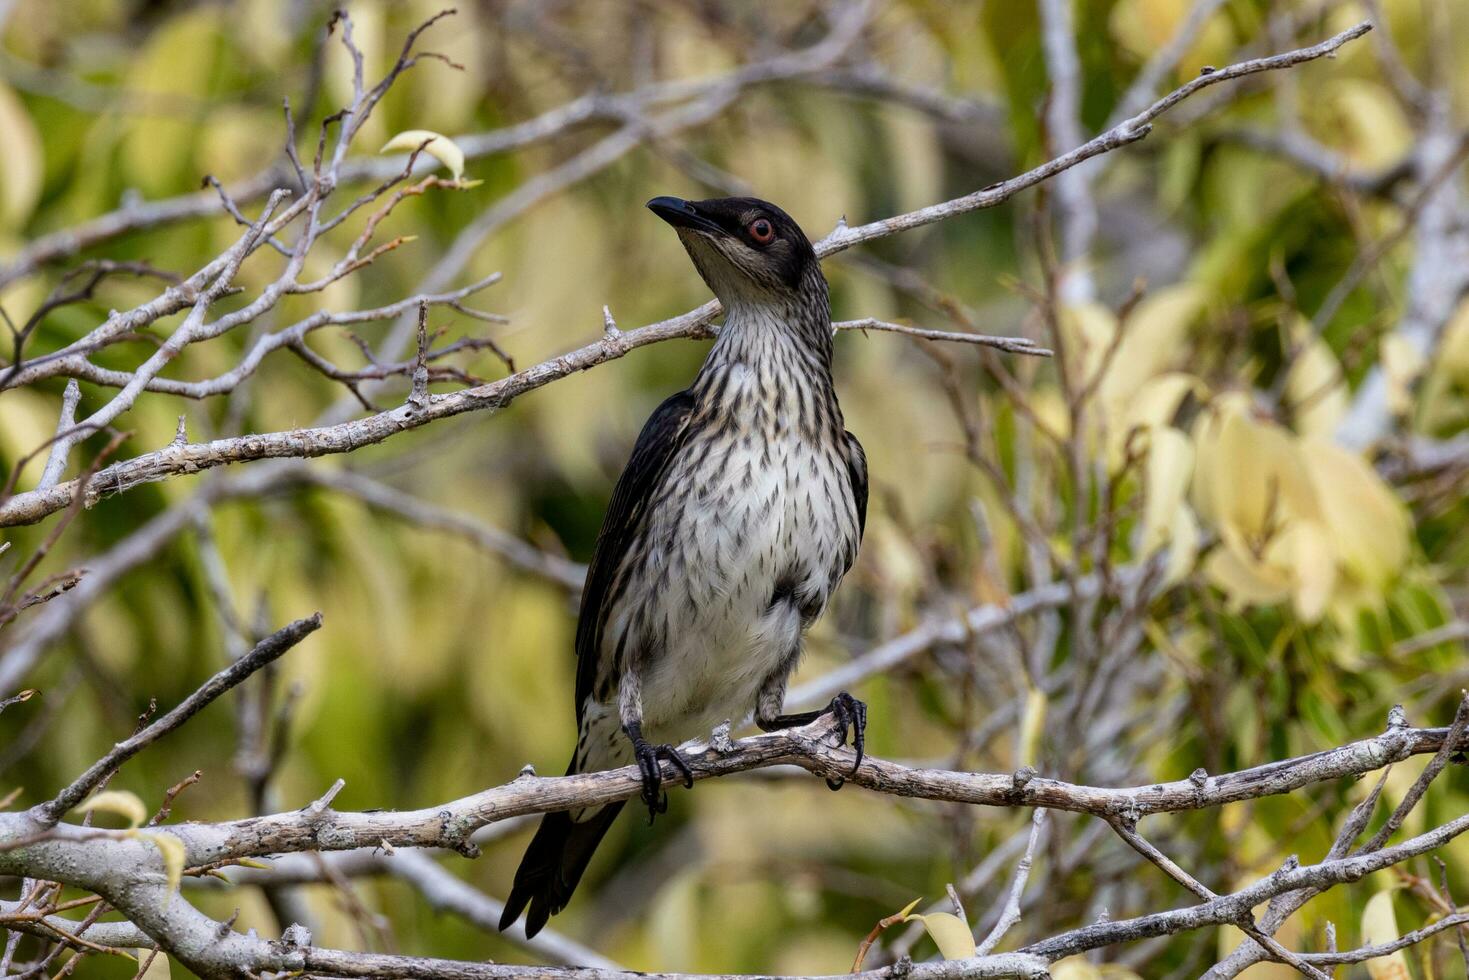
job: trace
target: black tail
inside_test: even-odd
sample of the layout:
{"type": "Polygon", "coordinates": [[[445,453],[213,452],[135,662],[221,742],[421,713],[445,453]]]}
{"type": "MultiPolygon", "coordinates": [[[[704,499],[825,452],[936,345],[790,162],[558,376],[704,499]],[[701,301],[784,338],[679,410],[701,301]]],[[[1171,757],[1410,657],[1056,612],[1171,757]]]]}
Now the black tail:
{"type": "Polygon", "coordinates": [[[620,801],[605,806],[584,822],[573,822],[567,812],[552,812],[545,815],[519,866],[499,924],[501,932],[514,924],[529,903],[525,926],[527,936],[535,936],[546,923],[550,915],[558,913],[565,908],[597,847],[624,804],[620,801]]]}

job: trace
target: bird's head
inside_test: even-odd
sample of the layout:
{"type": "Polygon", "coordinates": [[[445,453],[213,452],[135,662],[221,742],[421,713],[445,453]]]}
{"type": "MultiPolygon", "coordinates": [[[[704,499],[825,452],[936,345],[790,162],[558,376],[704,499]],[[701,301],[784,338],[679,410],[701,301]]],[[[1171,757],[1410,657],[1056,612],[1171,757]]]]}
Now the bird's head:
{"type": "Polygon", "coordinates": [[[666,196],[651,199],[646,206],[678,231],[678,235],[703,279],[727,309],[746,304],[763,305],[781,304],[805,298],[826,299],[825,283],[814,248],[799,226],[781,208],[756,198],[726,198],[692,201],[666,196]]]}

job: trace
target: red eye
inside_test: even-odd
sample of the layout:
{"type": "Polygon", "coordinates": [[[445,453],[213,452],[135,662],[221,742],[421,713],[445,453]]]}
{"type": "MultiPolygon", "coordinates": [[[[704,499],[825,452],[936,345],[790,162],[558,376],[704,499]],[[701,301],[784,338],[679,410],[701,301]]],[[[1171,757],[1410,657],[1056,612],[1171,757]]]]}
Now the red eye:
{"type": "Polygon", "coordinates": [[[747,225],[747,232],[754,241],[762,245],[770,243],[775,236],[774,229],[770,221],[764,218],[759,218],[747,225]]]}

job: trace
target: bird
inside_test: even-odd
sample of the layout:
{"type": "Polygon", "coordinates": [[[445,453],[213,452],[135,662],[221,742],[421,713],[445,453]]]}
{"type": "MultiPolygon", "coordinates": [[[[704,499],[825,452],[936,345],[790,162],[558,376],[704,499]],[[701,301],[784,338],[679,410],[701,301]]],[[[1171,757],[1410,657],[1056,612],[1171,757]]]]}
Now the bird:
{"type": "MultiPolygon", "coordinates": [[[[803,636],[824,610],[856,558],[866,524],[868,469],[862,444],[845,428],[832,374],[833,333],[828,286],[814,248],[797,223],[781,208],[753,197],[689,201],[663,195],[647,202],[647,209],[672,226],[699,275],[723,305],[725,319],[692,385],[664,400],[644,425],[613,493],[585,580],[575,638],[577,745],[567,775],[638,764],[650,822],[667,808],[662,762],[689,788],[693,773],[674,745],[752,711],[757,728],[771,731],[808,724],[830,713],[844,745],[850,735],[858,770],[863,759],[866,705],[842,691],[823,710],[782,714],[787,682],[802,656],[803,636]]],[[[503,932],[526,911],[525,932],[532,937],[567,904],[600,841],[623,806],[621,802],[545,814],[518,868],[499,924],[503,932]]]]}

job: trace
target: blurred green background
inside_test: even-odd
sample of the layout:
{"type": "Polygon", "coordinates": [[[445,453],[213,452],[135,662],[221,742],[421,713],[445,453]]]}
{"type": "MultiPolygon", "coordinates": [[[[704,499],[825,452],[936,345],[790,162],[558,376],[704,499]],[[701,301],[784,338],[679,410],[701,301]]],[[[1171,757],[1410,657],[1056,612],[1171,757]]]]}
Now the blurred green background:
{"type": "MultiPolygon", "coordinates": [[[[130,729],[151,698],[169,707],[227,660],[225,640],[206,568],[214,542],[240,619],[267,629],[321,609],[326,626],[282,661],[275,692],[296,691],[270,806],[299,808],[343,777],[339,808],[415,808],[508,781],[527,763],[558,773],[573,744],[574,596],[457,536],[417,526],[325,489],[214,505],[205,537],[188,527],[90,607],[26,680],[43,695],[0,716],[0,795],[23,786],[17,806],[44,799],[130,729]]],[[[1146,280],[1145,339],[1103,401],[1121,413],[1153,379],[1186,371],[1201,409],[1167,427],[1193,446],[1189,517],[1221,554],[1249,520],[1208,497],[1204,479],[1237,489],[1264,472],[1310,471],[1315,449],[1402,315],[1414,243],[1401,238],[1348,295],[1313,347],[1290,344],[1360,253],[1411,220],[1411,194],[1363,192],[1241,143],[1232,132],[1279,123],[1282,84],[1292,87],[1301,129],[1364,175],[1410,154],[1421,124],[1393,95],[1370,43],[1358,40],[1335,58],[1234,88],[1214,110],[1107,157],[1091,171],[1103,225],[1091,264],[1099,302],[1065,311],[1071,346],[1095,365],[1135,279],[1146,280]],[[1259,396],[1313,355],[1338,413],[1317,421],[1288,393],[1273,416],[1259,396]],[[1239,396],[1255,429],[1209,442],[1239,396]]],[[[1011,635],[925,654],[853,691],[870,704],[869,752],[1005,772],[1026,760],[1050,776],[1153,781],[1249,766],[1378,733],[1399,701],[1415,724],[1446,724],[1465,675],[1462,643],[1405,651],[1400,643],[1455,620],[1467,602],[1464,486],[1409,486],[1375,478],[1367,457],[1352,457],[1349,501],[1330,514],[1327,558],[1289,557],[1241,570],[1192,554],[1148,609],[1136,656],[1156,665],[1146,685],[1119,688],[1112,770],[1098,769],[1050,726],[1028,747],[1014,722],[972,741],[993,700],[1024,701],[1011,635]],[[1356,535],[1382,529],[1393,557],[1363,564],[1356,535]],[[1015,691],[975,691],[997,671],[1015,691]]],[[[712,120],[635,151],[541,201],[479,245],[457,282],[504,272],[472,305],[509,317],[502,327],[439,309],[429,321],[453,337],[490,334],[522,367],[597,339],[606,303],[624,329],[681,313],[708,297],[673,235],[641,206],[656,193],[716,197],[740,182],[789,210],[811,236],[968,193],[1045,159],[1046,66],[1032,3],[883,0],[858,47],[903,83],[957,100],[946,113],[812,79],[751,86],[712,120]]],[[[195,191],[203,174],[239,181],[280,160],[283,97],[293,101],[309,155],[317,122],[349,98],[348,65],[336,43],[315,63],[327,6],[283,0],[220,3],[20,0],[0,7],[0,263],[35,238],[121,206],[195,191]]],[[[935,901],[1030,817],[826,790],[817,779],[754,775],[673,793],[670,813],[650,829],[632,815],[618,822],[559,929],[632,968],[699,971],[842,972],[873,922],[921,895],[935,901]]],[[[798,684],[921,622],[1028,589],[1024,549],[990,479],[969,463],[939,363],[903,336],[846,334],[838,338],[836,376],[849,426],[867,446],[874,492],[862,558],[812,641],[798,684]]],[[[460,137],[519,122],[591,91],[712,75],[824,36],[824,3],[467,2],[423,42],[465,68],[425,61],[396,84],[354,146],[365,155],[405,128],[460,137]]],[[[576,561],[587,561],[614,480],[647,413],[694,374],[708,345],[675,340],[530,392],[504,411],[467,414],[316,465],[348,466],[576,561]]],[[[953,318],[897,283],[892,268],[913,269],[985,332],[1049,337],[1034,298],[1043,278],[1045,191],[875,244],[826,263],[837,318],[872,316],[955,330],[953,318]]],[[[312,309],[376,306],[410,294],[475,216],[611,132],[601,123],[466,165],[479,187],[406,200],[386,230],[419,237],[324,294],[290,298],[265,327],[285,326],[312,309]]],[[[1220,889],[1272,869],[1290,852],[1317,859],[1361,787],[1319,786],[1286,798],[1153,822],[1155,838],[1183,848],[1195,872],[1220,889]]],[[[123,458],[166,444],[184,413],[192,440],[307,425],[344,399],[344,389],[280,352],[235,396],[200,403],[148,394],[123,419],[123,458]]],[[[1105,835],[1086,853],[1085,821],[1056,820],[1044,896],[1022,923],[1025,937],[1182,904],[1189,896],[1105,835]]],[[[511,961],[531,955],[426,904],[401,881],[365,879],[353,889],[385,925],[365,936],[336,886],[306,888],[319,944],[511,961]]],[[[1146,59],[1174,34],[1190,6],[1185,0],[1079,0],[1074,9],[1084,82],[1083,130],[1100,130],[1146,59]]],[[[179,800],[175,819],[228,819],[255,805],[235,769],[236,719],[222,703],[128,766],[114,783],[149,801],[195,768],[205,777],[179,800]]],[[[1078,505],[1060,455],[1032,433],[971,348],[948,347],[951,379],[985,427],[986,448],[1010,474],[1027,453],[1032,495],[1060,554],[1074,554],[1070,515],[1078,505]]],[[[1365,16],[1360,4],[1229,0],[1211,18],[1164,88],[1274,44],[1266,25],[1284,10],[1308,44],[1365,16]]],[[[102,502],[71,527],[43,570],[85,565],[218,475],[155,482],[102,502]]],[[[1462,312],[1410,390],[1401,432],[1449,440],[1469,422],[1469,313],[1462,312]]],[[[188,273],[237,239],[235,223],[220,216],[126,234],[86,253],[188,273]]],[[[0,458],[6,471],[54,432],[60,380],[0,394],[0,458]]],[[[30,349],[52,351],[157,292],[155,283],[119,278],[45,320],[30,349]]],[[[348,5],[372,75],[387,69],[405,33],[442,4],[359,0],[348,5]]],[[[1398,0],[1386,3],[1393,34],[1414,64],[1430,61],[1434,30],[1469,45],[1469,7],[1398,0]]],[[[1203,968],[1232,938],[1212,931],[1103,955],[1152,978],[1203,968]]],[[[1294,921],[1290,941],[1319,949],[1326,920],[1351,944],[1366,897],[1401,882],[1389,875],[1318,901],[1294,921]]],[[[492,896],[503,896],[527,836],[523,832],[447,866],[492,896]]],[[[1109,561],[1143,556],[1143,475],[1120,478],[1109,561]]],[[[206,911],[273,934],[279,926],[256,888],[193,893],[206,911]]],[[[234,366],[249,329],[188,349],[167,376],[206,378],[234,366]]],[[[1068,425],[1054,364],[1009,362],[1039,416],[1068,425]]],[[[0,291],[0,303],[19,323],[45,298],[65,263],[0,291]]],[[[1462,812],[1469,799],[1460,773],[1437,784],[1409,829],[1462,812]]],[[[363,363],[345,330],[315,334],[313,348],[345,365],[363,363]]],[[[1449,975],[1448,938],[1410,956],[1421,975],[1449,975]]],[[[1461,126],[1469,62],[1441,68],[1461,126]]],[[[11,570],[48,532],[43,525],[9,533],[11,570]]],[[[250,292],[274,278],[279,259],[263,254],[240,275],[250,292]]],[[[1469,843],[1445,849],[1455,887],[1469,890],[1469,843]]],[[[975,919],[1004,891],[1009,861],[969,907],[975,919]]],[[[149,349],[132,344],[97,357],[107,367],[132,367],[149,349]]],[[[454,362],[487,379],[507,370],[484,352],[454,362]]],[[[1408,894],[1397,905],[1405,930],[1432,913],[1408,894]]],[[[336,236],[312,260],[319,275],[351,238],[336,236]]],[[[0,650],[24,637],[31,611],[0,633],[0,650]]],[[[111,393],[83,384],[83,414],[111,393]]],[[[1400,793],[1419,764],[1407,763],[1389,785],[1400,793]]],[[[1110,505],[1084,500],[1086,522],[1110,505]]]]}

